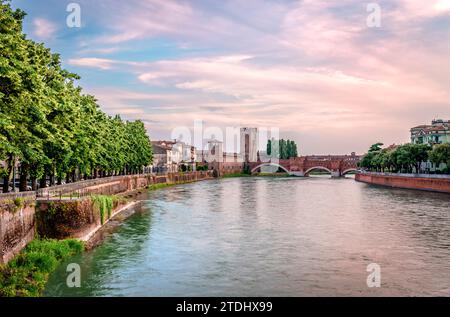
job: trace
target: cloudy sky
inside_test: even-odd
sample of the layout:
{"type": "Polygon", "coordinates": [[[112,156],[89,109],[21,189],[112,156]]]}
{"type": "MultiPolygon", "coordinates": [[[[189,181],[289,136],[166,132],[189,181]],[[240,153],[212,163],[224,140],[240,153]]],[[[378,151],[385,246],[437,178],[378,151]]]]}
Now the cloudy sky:
{"type": "Polygon", "coordinates": [[[82,76],[81,84],[87,93],[94,94],[105,111],[110,114],[120,113],[125,119],[143,119],[153,140],[170,138],[172,129],[181,126],[192,127],[194,120],[203,120],[205,126],[240,126],[279,127],[282,136],[296,140],[302,154],[343,154],[355,151],[362,154],[373,142],[382,141],[386,144],[408,142],[410,127],[430,122],[434,118],[450,119],[450,0],[400,0],[376,1],[381,9],[381,27],[367,27],[367,0],[305,0],[301,1],[279,0],[182,1],[166,0],[80,0],[76,1],[54,0],[13,0],[13,5],[26,11],[25,31],[30,38],[43,43],[61,54],[66,68],[82,76]],[[75,1],[81,6],[81,28],[68,28],[66,6],[75,1]]]}

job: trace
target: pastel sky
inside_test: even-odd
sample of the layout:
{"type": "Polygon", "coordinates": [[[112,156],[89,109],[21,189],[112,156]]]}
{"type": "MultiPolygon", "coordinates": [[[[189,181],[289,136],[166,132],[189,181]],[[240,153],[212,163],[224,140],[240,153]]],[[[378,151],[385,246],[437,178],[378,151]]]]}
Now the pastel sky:
{"type": "Polygon", "coordinates": [[[152,139],[169,139],[173,128],[181,126],[192,127],[194,120],[199,119],[207,126],[248,126],[280,128],[281,136],[297,141],[301,154],[345,154],[354,151],[362,153],[373,143],[381,141],[387,144],[409,142],[409,128],[416,125],[428,123],[434,118],[450,119],[450,0],[377,0],[381,10],[381,28],[370,28],[366,25],[368,0],[305,0],[301,1],[279,0],[180,1],[168,0],[80,0],[76,1],[54,0],[13,0],[13,6],[26,10],[25,31],[30,38],[45,44],[62,55],[64,67],[82,76],[80,83],[87,93],[94,94],[105,111],[110,114],[120,113],[124,119],[143,119],[152,139]],[[66,6],[74,1],[81,6],[81,28],[69,28],[66,24],[66,6]]]}

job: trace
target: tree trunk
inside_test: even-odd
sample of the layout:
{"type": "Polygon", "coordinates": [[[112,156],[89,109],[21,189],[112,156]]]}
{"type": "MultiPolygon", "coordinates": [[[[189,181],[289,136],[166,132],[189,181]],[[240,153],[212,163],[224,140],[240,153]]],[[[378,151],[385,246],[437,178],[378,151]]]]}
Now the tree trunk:
{"type": "Polygon", "coordinates": [[[37,189],[37,181],[36,177],[32,177],[31,180],[31,186],[33,191],[36,191],[37,189]]]}
{"type": "Polygon", "coordinates": [[[28,167],[26,164],[22,164],[20,168],[20,176],[19,187],[19,191],[22,192],[27,191],[27,183],[28,171],[28,167]]]}
{"type": "Polygon", "coordinates": [[[3,193],[8,193],[9,191],[9,181],[10,175],[5,175],[3,185],[3,193]]]}
{"type": "Polygon", "coordinates": [[[55,186],[57,183],[57,177],[56,168],[55,164],[53,164],[51,174],[51,186],[55,186]]]}
{"type": "Polygon", "coordinates": [[[14,163],[14,156],[11,154],[10,153],[6,161],[6,174],[4,178],[3,189],[3,193],[8,193],[9,191],[9,183],[11,179],[13,173],[14,163]]]}
{"type": "Polygon", "coordinates": [[[40,180],[40,188],[46,188],[47,186],[47,181],[46,183],[47,177],[47,176],[44,172],[44,174],[40,180]]]}

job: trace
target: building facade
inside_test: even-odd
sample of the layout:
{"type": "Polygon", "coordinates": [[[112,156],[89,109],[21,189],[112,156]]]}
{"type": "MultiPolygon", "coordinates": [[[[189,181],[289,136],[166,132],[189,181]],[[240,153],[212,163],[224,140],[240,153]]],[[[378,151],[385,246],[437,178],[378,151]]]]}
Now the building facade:
{"type": "Polygon", "coordinates": [[[178,157],[177,153],[172,146],[176,143],[172,141],[152,141],[153,155],[153,163],[152,167],[155,172],[173,172],[178,170],[178,167],[176,163],[178,157]]]}
{"type": "Polygon", "coordinates": [[[154,155],[153,160],[153,167],[156,171],[160,171],[177,172],[184,167],[185,170],[195,171],[197,156],[197,152],[195,147],[179,141],[173,140],[175,141],[156,141],[152,142],[153,152],[154,155]]]}
{"type": "Polygon", "coordinates": [[[432,121],[431,125],[422,125],[415,127],[411,128],[411,143],[416,144],[431,144],[429,145],[440,144],[450,142],[450,120],[436,119],[432,121]]]}

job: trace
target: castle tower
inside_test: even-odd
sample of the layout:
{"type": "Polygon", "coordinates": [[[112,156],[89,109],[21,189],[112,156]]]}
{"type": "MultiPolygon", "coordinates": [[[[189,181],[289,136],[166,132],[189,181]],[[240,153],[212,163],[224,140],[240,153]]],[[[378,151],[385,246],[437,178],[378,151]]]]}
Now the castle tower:
{"type": "Polygon", "coordinates": [[[240,129],[240,152],[245,162],[257,162],[258,158],[258,128],[249,128],[245,127],[240,129]]]}

